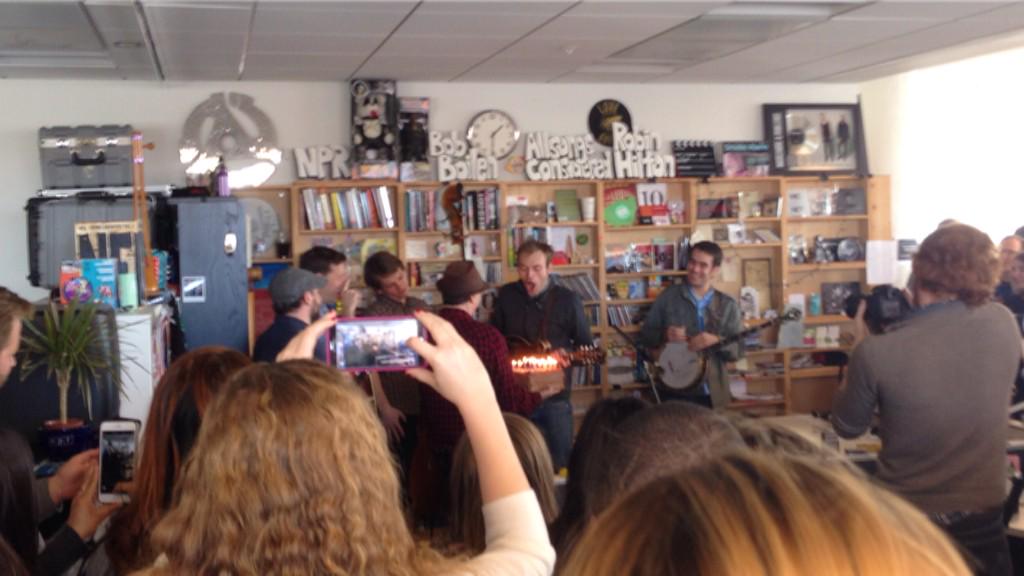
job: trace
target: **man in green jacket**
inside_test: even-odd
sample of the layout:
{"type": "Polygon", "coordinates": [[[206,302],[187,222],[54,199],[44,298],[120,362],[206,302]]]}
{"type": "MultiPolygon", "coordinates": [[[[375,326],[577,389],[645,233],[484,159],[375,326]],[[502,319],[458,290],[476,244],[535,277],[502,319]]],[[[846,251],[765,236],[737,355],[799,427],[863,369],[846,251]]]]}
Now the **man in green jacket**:
{"type": "MultiPolygon", "coordinates": [[[[734,335],[743,330],[740,311],[736,300],[712,287],[721,265],[723,256],[721,248],[713,242],[704,241],[695,244],[689,249],[686,282],[666,289],[658,296],[643,324],[640,335],[640,343],[658,354],[667,342],[685,341],[692,352],[699,352],[716,345],[724,338],[734,335]]],[[[670,399],[682,399],[718,409],[727,408],[730,398],[725,364],[738,359],[740,355],[739,342],[710,352],[705,381],[682,391],[661,389],[662,394],[670,399]]]]}

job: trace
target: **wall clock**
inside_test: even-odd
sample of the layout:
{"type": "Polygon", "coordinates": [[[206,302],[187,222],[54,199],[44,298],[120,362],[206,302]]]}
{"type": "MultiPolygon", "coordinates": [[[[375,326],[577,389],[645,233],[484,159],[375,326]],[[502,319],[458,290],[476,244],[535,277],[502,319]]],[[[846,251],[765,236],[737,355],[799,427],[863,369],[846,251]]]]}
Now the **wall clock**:
{"type": "Polygon", "coordinates": [[[480,112],[469,123],[466,137],[471,147],[476,148],[482,156],[488,156],[496,158],[503,158],[509,155],[515,149],[520,137],[520,132],[515,122],[509,114],[500,110],[491,109],[480,112]]]}
{"type": "Polygon", "coordinates": [[[598,101],[591,109],[588,118],[589,131],[597,142],[605,146],[611,147],[613,143],[612,125],[616,122],[622,123],[632,132],[632,124],[630,112],[620,101],[609,99],[598,101]]]}

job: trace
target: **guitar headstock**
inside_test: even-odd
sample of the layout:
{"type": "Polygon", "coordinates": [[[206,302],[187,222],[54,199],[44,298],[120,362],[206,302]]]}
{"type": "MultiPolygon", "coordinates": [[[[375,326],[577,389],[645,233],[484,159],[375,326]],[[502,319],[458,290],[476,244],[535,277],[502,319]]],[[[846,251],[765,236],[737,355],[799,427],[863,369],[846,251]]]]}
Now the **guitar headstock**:
{"type": "Polygon", "coordinates": [[[780,324],[783,322],[798,321],[801,319],[803,315],[801,311],[797,308],[789,308],[779,319],[780,324]]]}
{"type": "Polygon", "coordinates": [[[586,366],[604,363],[607,354],[605,350],[595,345],[584,345],[569,353],[570,362],[574,365],[586,366]]]}

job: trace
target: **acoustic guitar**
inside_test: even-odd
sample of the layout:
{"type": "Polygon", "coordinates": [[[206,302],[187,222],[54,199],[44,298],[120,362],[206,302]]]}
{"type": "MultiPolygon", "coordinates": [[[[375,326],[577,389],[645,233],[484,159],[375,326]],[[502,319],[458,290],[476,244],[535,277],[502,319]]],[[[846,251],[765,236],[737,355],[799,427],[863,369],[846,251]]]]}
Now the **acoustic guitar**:
{"type": "Polygon", "coordinates": [[[780,325],[787,322],[801,320],[802,314],[798,309],[791,309],[783,315],[761,324],[743,330],[731,336],[722,339],[717,343],[700,351],[691,351],[686,341],[674,341],[666,344],[657,361],[658,380],[667,388],[679,392],[701,384],[706,379],[710,355],[724,347],[730,345],[766,328],[780,325]]]}

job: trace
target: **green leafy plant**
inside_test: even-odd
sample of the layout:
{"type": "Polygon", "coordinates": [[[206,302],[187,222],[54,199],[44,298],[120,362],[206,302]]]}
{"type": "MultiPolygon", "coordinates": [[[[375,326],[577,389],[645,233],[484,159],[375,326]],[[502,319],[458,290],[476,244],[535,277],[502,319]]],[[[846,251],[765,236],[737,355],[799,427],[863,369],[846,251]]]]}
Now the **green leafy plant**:
{"type": "Polygon", "coordinates": [[[22,379],[44,366],[48,377],[55,377],[59,391],[59,417],[61,422],[68,422],[68,393],[73,383],[80,389],[90,421],[92,418],[92,393],[90,382],[105,374],[109,374],[111,381],[119,394],[122,390],[121,371],[116,358],[112,361],[107,360],[98,344],[101,334],[94,321],[98,306],[94,303],[70,303],[62,309],[53,301],[44,312],[42,329],[30,321],[24,324],[27,329],[23,342],[22,379]]]}

